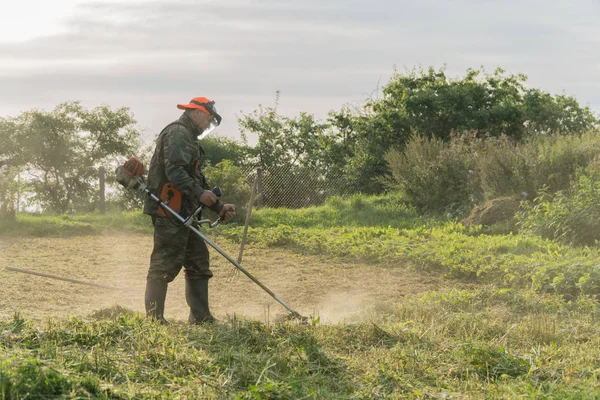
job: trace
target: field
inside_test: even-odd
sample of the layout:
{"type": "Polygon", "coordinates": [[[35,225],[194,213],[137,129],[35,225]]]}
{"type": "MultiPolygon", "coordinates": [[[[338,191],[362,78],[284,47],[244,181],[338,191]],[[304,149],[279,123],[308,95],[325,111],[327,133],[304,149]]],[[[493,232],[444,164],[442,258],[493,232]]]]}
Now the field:
{"type": "MultiPolygon", "coordinates": [[[[0,391],[2,398],[390,398],[600,398],[600,331],[595,248],[578,248],[507,231],[488,234],[477,228],[467,231],[455,222],[437,218],[422,218],[388,198],[333,200],[322,207],[297,211],[263,210],[255,214],[243,265],[302,314],[310,316],[308,325],[279,321],[285,310],[244,276],[230,280],[232,267],[212,251],[211,309],[220,322],[215,325],[188,327],[182,274],[168,288],[166,316],[173,324],[164,327],[143,319],[143,291],[153,237],[145,219],[136,213],[119,216],[21,217],[14,226],[0,228],[0,267],[11,266],[114,286],[120,290],[102,289],[0,270],[0,391]]],[[[233,225],[209,233],[231,255],[237,256],[241,227],[233,225]]]]}
{"type": "MultiPolygon", "coordinates": [[[[143,311],[143,297],[150,253],[152,249],[152,235],[139,233],[121,234],[116,232],[99,236],[89,236],[3,239],[0,245],[0,255],[4,265],[123,288],[123,290],[111,290],[74,284],[67,282],[2,270],[0,276],[4,288],[0,296],[0,318],[10,318],[16,311],[29,319],[42,322],[49,317],[85,316],[99,309],[118,305],[136,311],[143,311]]],[[[320,316],[323,322],[349,321],[368,317],[369,309],[384,301],[400,301],[404,296],[437,289],[448,284],[435,277],[427,277],[404,268],[385,268],[369,265],[294,253],[284,249],[262,249],[249,246],[245,254],[243,266],[302,314],[320,316]]],[[[236,279],[231,279],[233,266],[213,251],[211,255],[214,274],[210,287],[212,310],[219,319],[235,315],[267,323],[269,315],[274,317],[287,311],[243,274],[236,279]]],[[[185,302],[183,271],[169,287],[166,316],[175,319],[185,319],[189,310],[185,302]]],[[[239,245],[225,243],[222,247],[229,253],[237,256],[239,245]]]]}

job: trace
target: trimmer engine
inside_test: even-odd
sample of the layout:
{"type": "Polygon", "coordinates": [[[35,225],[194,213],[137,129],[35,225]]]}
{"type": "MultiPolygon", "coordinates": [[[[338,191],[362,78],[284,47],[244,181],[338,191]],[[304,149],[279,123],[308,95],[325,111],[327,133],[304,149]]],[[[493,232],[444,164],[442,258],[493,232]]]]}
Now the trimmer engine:
{"type": "Polygon", "coordinates": [[[135,189],[143,192],[145,190],[146,186],[143,174],[144,174],[144,168],[143,163],[134,156],[133,156],[122,166],[116,167],[115,173],[117,182],[128,189],[135,189]]]}

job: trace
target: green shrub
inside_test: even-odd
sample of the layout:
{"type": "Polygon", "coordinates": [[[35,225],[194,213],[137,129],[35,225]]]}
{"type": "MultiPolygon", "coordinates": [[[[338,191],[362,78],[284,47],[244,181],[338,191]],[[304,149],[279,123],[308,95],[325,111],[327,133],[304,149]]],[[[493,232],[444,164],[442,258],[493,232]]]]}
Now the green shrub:
{"type": "Polygon", "coordinates": [[[477,147],[472,150],[474,158],[474,172],[480,184],[480,190],[484,199],[489,200],[499,197],[510,197],[519,196],[523,193],[533,193],[537,190],[534,170],[535,166],[535,149],[523,142],[519,144],[505,136],[497,138],[491,138],[479,143],[477,147]]]}
{"type": "Polygon", "coordinates": [[[458,211],[464,213],[470,209],[472,205],[482,199],[477,180],[473,173],[473,157],[464,141],[467,137],[453,137],[450,143],[445,143],[441,139],[418,136],[413,136],[409,141],[403,151],[393,150],[387,153],[385,157],[391,171],[391,175],[382,181],[391,189],[402,192],[409,203],[418,209],[424,211],[458,211]]]}
{"type": "Polygon", "coordinates": [[[245,212],[249,201],[252,188],[252,182],[249,182],[242,168],[233,164],[230,160],[225,160],[213,166],[209,165],[205,168],[204,172],[211,187],[218,186],[222,189],[223,195],[222,201],[225,203],[235,204],[237,209],[237,215],[236,220],[243,221],[245,217],[245,212]]]}
{"type": "Polygon", "coordinates": [[[594,245],[600,238],[600,172],[592,166],[579,172],[576,179],[569,189],[551,195],[546,191],[542,191],[540,196],[535,199],[534,204],[517,214],[518,223],[523,230],[546,238],[559,240],[569,244],[578,245],[594,245]]]}
{"type": "Polygon", "coordinates": [[[479,138],[473,133],[451,136],[448,142],[414,135],[402,151],[392,149],[385,157],[392,174],[382,180],[389,189],[401,192],[409,203],[422,211],[467,213],[470,208],[483,201],[503,197],[534,199],[544,190],[548,193],[555,193],[568,188],[578,169],[588,166],[600,151],[600,132],[591,131],[585,134],[568,136],[563,135],[531,136],[519,141],[505,137],[479,138]]]}
{"type": "MultiPolygon", "coordinates": [[[[551,193],[567,189],[571,186],[571,182],[576,179],[576,171],[593,163],[600,151],[600,131],[591,131],[584,134],[564,136],[557,135],[548,137],[544,136],[528,138],[528,145],[533,148],[530,154],[537,160],[536,167],[536,173],[537,189],[548,187],[551,193]]],[[[537,193],[531,193],[530,199],[537,197],[537,193]]]]}
{"type": "Polygon", "coordinates": [[[15,205],[17,197],[17,193],[19,189],[17,176],[18,172],[16,168],[3,165],[0,161],[0,222],[9,221],[14,221],[15,217],[15,205]]]}

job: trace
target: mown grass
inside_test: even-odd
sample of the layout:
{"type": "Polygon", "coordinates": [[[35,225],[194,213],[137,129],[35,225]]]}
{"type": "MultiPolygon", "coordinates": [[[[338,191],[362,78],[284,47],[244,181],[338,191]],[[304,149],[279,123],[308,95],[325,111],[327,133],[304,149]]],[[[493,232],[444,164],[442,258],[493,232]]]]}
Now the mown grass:
{"type": "Polygon", "coordinates": [[[597,304],[590,299],[568,304],[555,296],[538,294],[528,291],[499,290],[492,287],[483,287],[473,292],[450,290],[427,293],[404,304],[382,304],[370,322],[352,325],[320,325],[316,319],[306,326],[289,323],[267,325],[254,321],[231,319],[220,324],[192,327],[182,324],[161,326],[122,310],[103,312],[89,318],[47,322],[45,326],[35,327],[17,316],[0,324],[0,392],[3,398],[41,398],[49,396],[126,399],[135,398],[441,398],[512,398],[529,396],[535,398],[592,398],[600,396],[600,329],[597,304]]]}
{"type": "MultiPolygon", "coordinates": [[[[123,309],[105,310],[85,319],[52,320],[38,327],[16,315],[12,320],[0,322],[0,398],[256,398],[334,398],[536,398],[577,399],[600,398],[600,303],[600,273],[597,247],[573,247],[537,237],[510,233],[486,234],[479,228],[468,230],[446,218],[420,216],[392,196],[329,200],[324,206],[301,210],[262,209],[254,213],[249,239],[253,246],[283,246],[295,251],[361,260],[384,266],[408,265],[419,271],[481,283],[473,291],[448,288],[407,299],[401,304],[391,302],[379,304],[367,323],[324,325],[313,319],[308,326],[285,323],[268,325],[254,321],[232,319],[216,325],[193,327],[182,324],[161,327],[123,309]]],[[[96,234],[106,229],[151,232],[149,218],[138,213],[105,216],[49,217],[20,216],[13,229],[1,228],[6,236],[96,234]]],[[[236,223],[210,231],[219,240],[240,240],[243,226],[236,223]]]]}

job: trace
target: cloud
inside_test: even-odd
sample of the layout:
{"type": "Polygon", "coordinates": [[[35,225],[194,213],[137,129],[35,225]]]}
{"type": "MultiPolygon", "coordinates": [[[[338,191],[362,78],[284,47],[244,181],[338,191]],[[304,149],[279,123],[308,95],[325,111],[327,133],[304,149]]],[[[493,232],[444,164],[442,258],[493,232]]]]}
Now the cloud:
{"type": "Polygon", "coordinates": [[[61,20],[65,21],[56,34],[19,42],[0,43],[0,115],[34,107],[51,108],[59,102],[79,99],[91,107],[102,103],[130,107],[143,127],[155,132],[178,115],[173,105],[198,95],[214,96],[224,116],[223,130],[237,134],[235,114],[241,111],[249,112],[259,104],[272,104],[275,91],[282,90],[281,111],[293,113],[303,110],[322,116],[346,102],[363,100],[393,73],[393,67],[436,66],[447,64],[448,73],[455,76],[463,75],[466,69],[484,66],[490,71],[500,66],[510,72],[528,74],[531,85],[556,93],[564,91],[600,111],[598,68],[600,57],[596,50],[600,36],[600,25],[595,21],[600,6],[591,1],[580,0],[567,6],[539,1],[521,3],[466,0],[451,2],[425,0],[420,2],[372,0],[289,1],[285,0],[208,0],[200,2],[101,2],[80,4],[61,20]]]}

